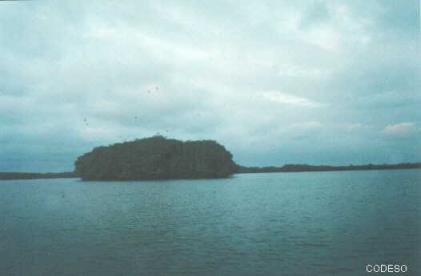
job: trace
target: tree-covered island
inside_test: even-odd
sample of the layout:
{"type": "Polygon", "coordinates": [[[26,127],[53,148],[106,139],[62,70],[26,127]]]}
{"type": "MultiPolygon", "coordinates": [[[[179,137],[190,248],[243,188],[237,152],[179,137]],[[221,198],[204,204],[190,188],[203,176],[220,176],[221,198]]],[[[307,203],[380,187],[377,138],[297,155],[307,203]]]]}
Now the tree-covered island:
{"type": "Polygon", "coordinates": [[[197,141],[181,141],[160,136],[156,136],[128,142],[115,144],[105,147],[98,147],[78,158],[75,163],[75,173],[83,180],[129,180],[162,179],[215,178],[227,177],[234,173],[237,167],[232,158],[232,154],[221,145],[214,141],[209,140],[197,141]]]}
{"type": "Polygon", "coordinates": [[[0,180],[21,179],[58,178],[78,177],[84,180],[137,180],[170,179],[222,178],[227,177],[235,173],[275,173],[325,171],[385,170],[398,169],[421,169],[421,163],[377,164],[339,166],[325,165],[289,164],[281,166],[257,167],[248,167],[239,165],[234,162],[232,154],[220,144],[212,140],[190,141],[182,141],[174,139],[169,139],[162,136],[154,136],[148,138],[138,139],[133,141],[97,147],[79,157],[75,162],[75,168],[74,172],[51,173],[0,172],[0,180]]]}

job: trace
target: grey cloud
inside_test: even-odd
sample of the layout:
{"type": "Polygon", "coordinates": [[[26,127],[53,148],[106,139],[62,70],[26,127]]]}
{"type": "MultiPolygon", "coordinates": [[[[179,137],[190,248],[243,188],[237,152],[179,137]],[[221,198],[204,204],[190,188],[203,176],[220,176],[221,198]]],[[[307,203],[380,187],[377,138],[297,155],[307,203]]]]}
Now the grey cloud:
{"type": "Polygon", "coordinates": [[[330,163],[401,161],[419,161],[411,144],[418,145],[419,131],[404,140],[386,135],[383,130],[386,126],[406,122],[421,123],[417,107],[421,101],[417,47],[418,32],[418,1],[406,1],[398,6],[392,1],[267,1],[238,3],[234,1],[182,1],[178,2],[138,1],[67,1],[59,4],[53,1],[36,1],[1,4],[0,13],[0,120],[0,170],[70,169],[74,158],[91,147],[160,133],[182,139],[216,139],[232,150],[238,162],[251,165],[297,162],[330,163]]]}

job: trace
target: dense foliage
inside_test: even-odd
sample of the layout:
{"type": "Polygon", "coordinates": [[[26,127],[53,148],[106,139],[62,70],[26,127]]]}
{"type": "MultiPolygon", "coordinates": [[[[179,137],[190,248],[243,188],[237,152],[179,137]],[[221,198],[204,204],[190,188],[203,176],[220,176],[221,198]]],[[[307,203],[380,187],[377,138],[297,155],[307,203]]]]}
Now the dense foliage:
{"type": "Polygon", "coordinates": [[[75,173],[84,180],[129,180],[152,179],[199,178],[217,178],[226,177],[235,172],[236,166],[232,159],[232,154],[226,150],[223,146],[213,141],[208,140],[202,141],[188,141],[184,142],[173,139],[168,139],[161,136],[141,139],[130,142],[120,143],[105,147],[98,147],[78,158],[75,163],[75,173]]]}
{"type": "Polygon", "coordinates": [[[218,143],[210,140],[185,142],[158,136],[128,142],[94,148],[92,151],[81,156],[75,161],[75,172],[48,173],[0,172],[0,180],[20,179],[80,177],[84,180],[126,180],[161,179],[202,178],[218,178],[227,177],[234,173],[257,173],[280,172],[327,171],[373,170],[408,169],[421,169],[421,163],[377,164],[339,166],[325,165],[289,164],[279,167],[275,166],[265,167],[248,167],[236,165],[233,161],[231,153],[218,143]]]}

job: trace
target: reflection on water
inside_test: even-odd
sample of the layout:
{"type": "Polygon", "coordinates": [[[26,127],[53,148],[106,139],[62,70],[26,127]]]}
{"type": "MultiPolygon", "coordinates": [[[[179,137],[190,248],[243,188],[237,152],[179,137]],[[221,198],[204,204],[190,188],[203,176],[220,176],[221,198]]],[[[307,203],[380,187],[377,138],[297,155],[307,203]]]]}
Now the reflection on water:
{"type": "Polygon", "coordinates": [[[409,271],[404,275],[418,275],[421,267],[416,261],[421,259],[421,170],[403,170],[394,171],[247,174],[235,176],[229,179],[126,182],[82,182],[76,179],[8,181],[0,181],[0,269],[2,275],[363,275],[367,264],[397,263],[408,265],[409,271]]]}

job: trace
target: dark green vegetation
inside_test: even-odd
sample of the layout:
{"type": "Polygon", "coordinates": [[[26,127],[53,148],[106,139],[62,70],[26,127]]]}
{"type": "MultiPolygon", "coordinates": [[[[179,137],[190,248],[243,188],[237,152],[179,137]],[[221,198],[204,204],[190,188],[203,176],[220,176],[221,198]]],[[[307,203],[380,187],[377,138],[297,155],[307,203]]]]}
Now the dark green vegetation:
{"type": "Polygon", "coordinates": [[[279,167],[274,166],[266,167],[246,167],[235,164],[232,158],[232,154],[221,145],[214,141],[209,140],[185,142],[160,136],[149,137],[133,141],[94,148],[92,151],[81,156],[75,161],[75,172],[53,173],[20,173],[16,172],[0,173],[0,180],[11,179],[63,178],[79,177],[83,180],[132,180],[165,179],[214,178],[220,178],[227,177],[234,173],[253,173],[321,171],[381,170],[392,169],[421,169],[421,163],[403,163],[397,164],[333,166],[323,165],[289,164],[279,167]]]}
{"type": "Polygon", "coordinates": [[[36,179],[57,178],[69,178],[76,177],[74,173],[72,172],[52,173],[31,173],[11,172],[0,172],[0,180],[24,179],[36,179]]]}
{"type": "Polygon", "coordinates": [[[288,164],[281,167],[269,166],[271,167],[248,167],[238,166],[237,173],[256,173],[279,172],[294,172],[317,171],[341,171],[364,170],[379,170],[402,169],[421,169],[421,163],[400,163],[398,164],[377,164],[358,165],[340,166],[318,165],[296,164],[288,164]]]}
{"type": "Polygon", "coordinates": [[[98,147],[78,158],[75,163],[75,173],[84,180],[128,180],[161,179],[204,178],[218,178],[227,177],[234,173],[237,167],[232,158],[232,154],[226,150],[223,146],[214,141],[207,140],[201,141],[188,141],[184,142],[173,139],[168,139],[161,136],[141,139],[130,142],[120,143],[105,147],[98,147]]]}

